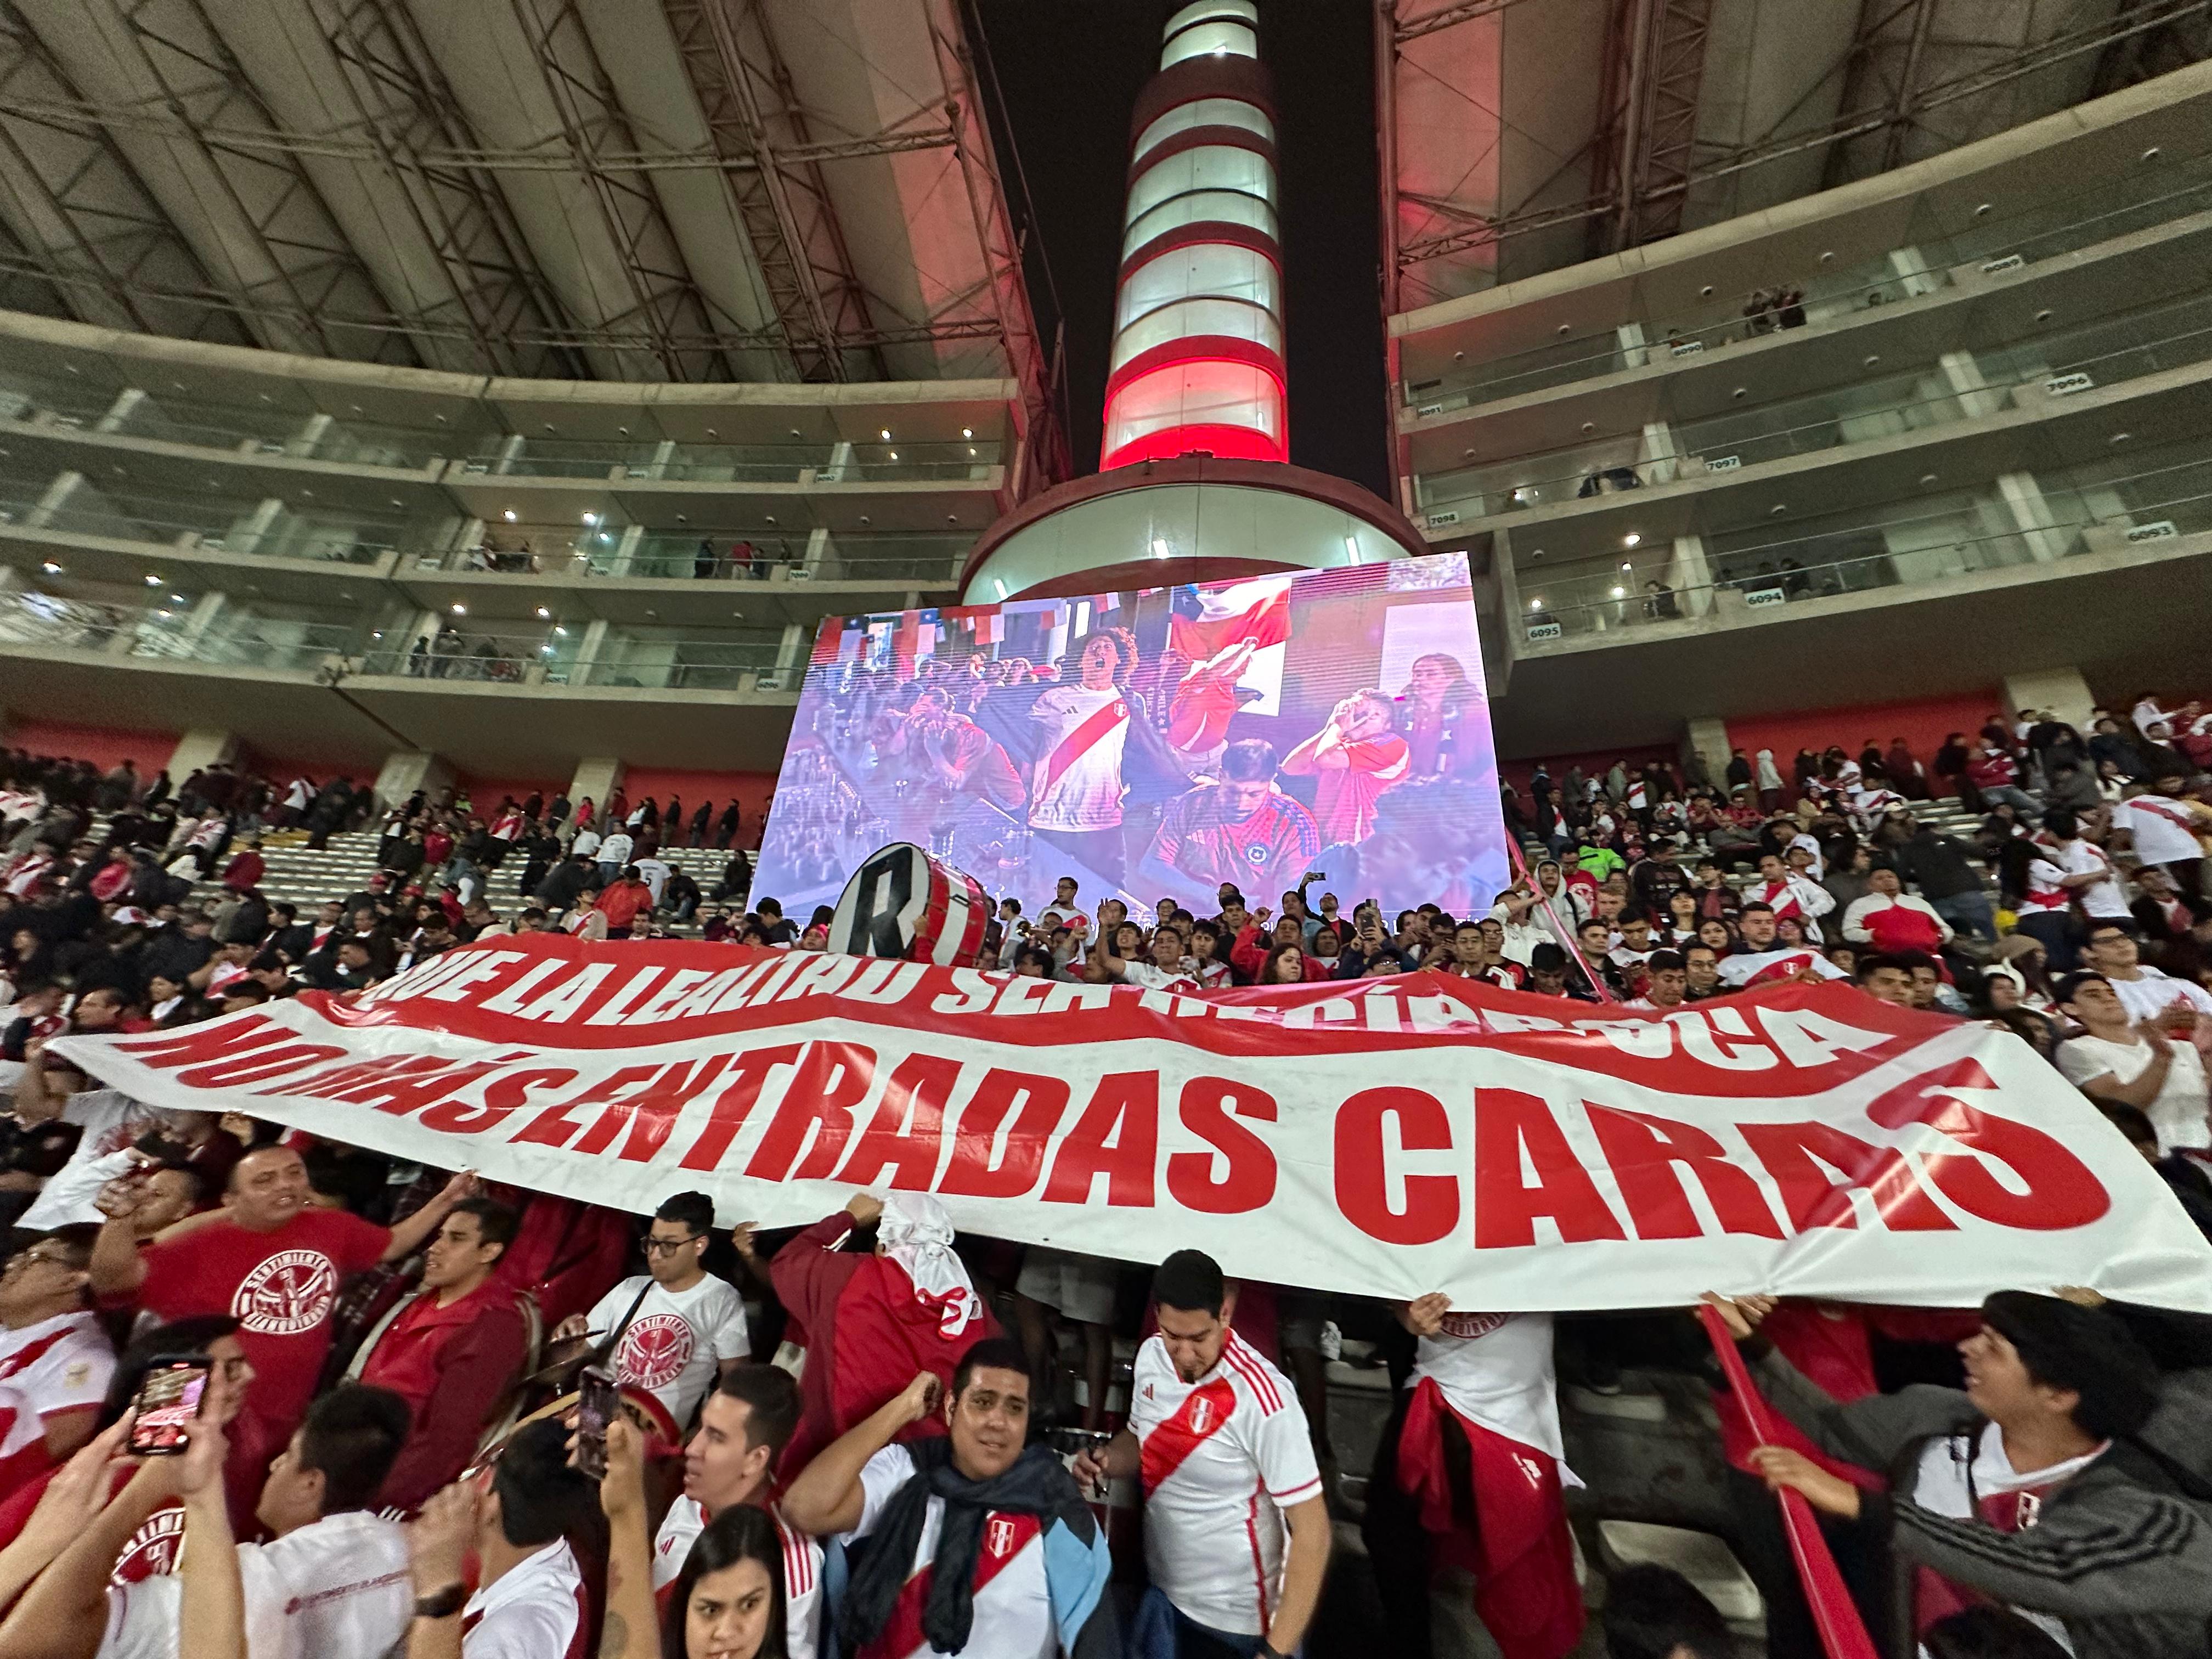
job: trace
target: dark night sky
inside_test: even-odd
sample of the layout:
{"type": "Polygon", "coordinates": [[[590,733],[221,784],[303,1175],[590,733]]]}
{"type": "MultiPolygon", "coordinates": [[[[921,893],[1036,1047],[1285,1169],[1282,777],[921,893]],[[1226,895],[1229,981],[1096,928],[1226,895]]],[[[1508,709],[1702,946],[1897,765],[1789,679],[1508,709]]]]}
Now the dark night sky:
{"type": "MultiPolygon", "coordinates": [[[[1355,481],[1392,500],[1384,431],[1382,325],[1376,286],[1377,191],[1370,9],[1355,0],[1261,0],[1261,53],[1275,78],[1292,461],[1355,481]]],[[[1072,445],[1078,472],[1096,471],[1132,106],[1137,92],[1157,68],[1160,27],[1175,6],[1133,0],[973,0],[989,50],[1066,320],[1072,445]]],[[[1031,285],[1042,327],[1050,328],[1051,306],[1032,259],[1031,285]]],[[[1009,193],[1019,194],[1012,167],[1006,167],[1009,193]]]]}

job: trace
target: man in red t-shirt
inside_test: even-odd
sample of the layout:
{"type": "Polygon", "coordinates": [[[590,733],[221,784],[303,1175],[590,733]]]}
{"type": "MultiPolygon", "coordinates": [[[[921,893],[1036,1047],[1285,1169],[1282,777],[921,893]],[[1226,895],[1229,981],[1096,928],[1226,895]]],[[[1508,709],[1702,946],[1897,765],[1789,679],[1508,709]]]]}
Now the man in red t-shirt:
{"type": "Polygon", "coordinates": [[[312,1208],[307,1175],[298,1152],[278,1145],[248,1153],[234,1166],[222,1209],[179,1224],[141,1249],[128,1207],[109,1219],[95,1241],[90,1268],[94,1291],[108,1304],[132,1301],[165,1323],[196,1315],[228,1314],[240,1321],[239,1337],[256,1375],[246,1401],[252,1415],[272,1437],[266,1449],[272,1457],[303,1419],[331,1341],[330,1318],[342,1280],[380,1261],[401,1260],[418,1250],[457,1202],[476,1190],[472,1174],[457,1175],[437,1197],[389,1231],[342,1211],[312,1208]]]}
{"type": "Polygon", "coordinates": [[[1163,890],[1197,912],[1212,907],[1222,883],[1264,890],[1287,886],[1312,865],[1322,842],[1312,814],[1276,787],[1277,751],[1265,740],[1249,739],[1230,744],[1222,756],[1219,781],[1196,787],[1171,802],[1135,879],[1147,890],[1163,890]]]}
{"type": "Polygon", "coordinates": [[[1407,741],[1393,729],[1394,712],[1390,700],[1377,690],[1358,690],[1338,703],[1322,728],[1297,746],[1283,760],[1282,771],[1288,775],[1317,775],[1315,814],[1325,842],[1351,843],[1364,840],[1372,831],[1379,795],[1409,775],[1413,761],[1407,741]]]}

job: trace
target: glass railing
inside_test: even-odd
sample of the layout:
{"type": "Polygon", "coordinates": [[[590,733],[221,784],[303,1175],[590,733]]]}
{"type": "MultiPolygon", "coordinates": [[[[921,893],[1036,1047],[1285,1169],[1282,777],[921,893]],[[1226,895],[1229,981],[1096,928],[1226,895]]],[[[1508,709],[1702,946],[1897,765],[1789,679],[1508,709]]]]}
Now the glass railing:
{"type": "Polygon", "coordinates": [[[265,515],[259,503],[245,503],[185,491],[152,496],[85,484],[49,504],[44,482],[0,478],[0,522],[24,530],[43,530],[152,544],[167,551],[185,548],[264,557],[356,565],[374,562],[393,547],[400,528],[392,523],[336,521],[283,508],[265,515]]]}
{"type": "Polygon", "coordinates": [[[1990,415],[2013,405],[2017,387],[2047,386],[2061,396],[2212,360],[2212,296],[2196,296],[2166,306],[2069,330],[1999,350],[1973,354],[1980,386],[1944,385],[1936,365],[1680,425],[1671,429],[1676,456],[1639,458],[1638,437],[1617,438],[1421,477],[1424,513],[1455,512],[1462,521],[1671,483],[1685,476],[1685,459],[1715,471],[1728,470],[1880,440],[1990,415]]]}
{"type": "Polygon", "coordinates": [[[608,688],[734,690],[746,689],[744,678],[775,671],[781,645],[781,630],[736,630],[720,637],[663,638],[654,634],[609,634],[586,650],[580,630],[562,625],[530,632],[468,634],[449,628],[433,636],[404,635],[407,630],[377,631],[365,642],[356,672],[363,675],[496,684],[591,685],[608,688]]]}
{"type": "Polygon", "coordinates": [[[1693,310],[1641,322],[1646,344],[1626,344],[1617,330],[1574,337],[1401,386],[1404,402],[1422,414],[1434,414],[1683,358],[1910,298],[1948,286],[1949,270],[1971,264],[2032,264],[2212,209],[2212,155],[2172,161],[2149,161],[2125,177],[2106,179],[2010,215],[1990,215],[1963,233],[1947,233],[1934,227],[1900,246],[1844,268],[1817,270],[1797,284],[1794,296],[1773,288],[1711,301],[1693,310]]]}
{"type": "Polygon", "coordinates": [[[132,605],[93,602],[21,590],[0,592],[0,649],[17,646],[130,659],[161,659],[217,666],[483,684],[723,691],[775,688],[781,629],[732,629],[716,636],[664,635],[657,630],[609,631],[586,648],[586,629],[560,625],[526,631],[465,633],[453,627],[421,636],[407,625],[293,620],[237,607],[132,605]]]}
{"type": "Polygon", "coordinates": [[[999,462],[999,446],[986,440],[851,444],[729,445],[678,443],[615,443],[546,439],[483,446],[463,463],[467,472],[501,477],[549,477],[635,481],[793,483],[810,471],[820,483],[980,478],[999,462]]]}
{"type": "Polygon", "coordinates": [[[956,580],[974,536],[885,533],[838,534],[810,562],[808,536],[774,529],[646,532],[634,538],[621,528],[517,524],[504,524],[477,545],[415,555],[409,567],[416,570],[488,572],[567,580],[633,578],[747,582],[787,580],[848,580],[936,584],[956,580]]]}
{"type": "Polygon", "coordinates": [[[0,418],[247,453],[415,470],[471,447],[471,436],[439,428],[415,428],[349,416],[344,418],[253,404],[220,403],[138,387],[136,398],[122,398],[119,388],[0,369],[0,418]]]}
{"type": "Polygon", "coordinates": [[[204,619],[191,609],[128,606],[69,599],[41,592],[0,592],[0,642],[134,659],[165,659],[240,668],[313,672],[342,656],[358,638],[359,629],[351,624],[291,621],[234,611],[204,619]]]}
{"type": "Polygon", "coordinates": [[[2212,458],[2197,458],[2149,471],[2119,475],[2116,467],[2085,469],[2041,483],[2042,515],[2032,525],[2008,526],[2011,512],[1995,494],[1953,495],[1936,510],[1799,531],[1784,538],[1753,530],[1711,538],[1701,573],[1668,552],[1639,565],[1632,557],[1610,568],[1518,571],[1522,592],[1516,647],[1523,652],[1567,637],[1679,622],[1718,612],[1778,612],[1793,603],[1891,587],[1930,585],[1978,572],[2054,563],[2071,556],[2212,531],[2212,458]]]}
{"type": "Polygon", "coordinates": [[[418,471],[441,459],[458,459],[466,472],[492,475],[707,483],[795,483],[806,471],[823,483],[959,481],[982,477],[1000,462],[1000,445],[983,437],[936,441],[743,445],[505,439],[483,435],[489,421],[471,422],[466,431],[313,414],[248,403],[221,403],[145,388],[123,388],[0,368],[0,417],[78,431],[194,446],[224,452],[418,471]]]}

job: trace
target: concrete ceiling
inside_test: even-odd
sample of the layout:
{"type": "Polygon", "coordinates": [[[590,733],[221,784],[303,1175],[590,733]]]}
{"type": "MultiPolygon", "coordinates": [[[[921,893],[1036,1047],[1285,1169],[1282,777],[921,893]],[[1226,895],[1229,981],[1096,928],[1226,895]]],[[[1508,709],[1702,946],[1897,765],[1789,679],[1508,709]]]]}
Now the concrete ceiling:
{"type": "Polygon", "coordinates": [[[1052,472],[1048,372],[1023,288],[1013,222],[954,0],[0,0],[0,305],[150,333],[463,373],[541,378],[685,382],[1017,379],[1052,472]]]}
{"type": "Polygon", "coordinates": [[[1776,204],[1914,161],[2212,55],[2212,0],[1376,0],[1379,112],[1383,143],[1386,309],[1405,312],[1776,204]]]}

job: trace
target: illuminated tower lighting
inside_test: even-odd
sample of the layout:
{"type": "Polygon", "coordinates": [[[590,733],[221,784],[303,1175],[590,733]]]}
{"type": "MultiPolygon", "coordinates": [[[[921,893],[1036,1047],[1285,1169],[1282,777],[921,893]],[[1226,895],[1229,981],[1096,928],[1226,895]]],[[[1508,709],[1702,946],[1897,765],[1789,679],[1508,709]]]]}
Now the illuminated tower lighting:
{"type": "Polygon", "coordinates": [[[1176,11],[1166,23],[1159,71],[1139,94],[1133,117],[1122,247],[1106,398],[1101,470],[1201,450],[1220,457],[1279,462],[1288,459],[1281,264],[1276,207],[1275,136],[1271,77],[1258,59],[1254,0],[1200,0],[1176,11]]]}

